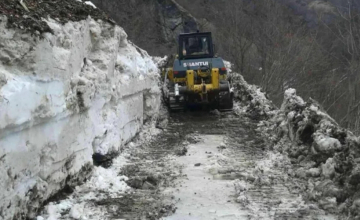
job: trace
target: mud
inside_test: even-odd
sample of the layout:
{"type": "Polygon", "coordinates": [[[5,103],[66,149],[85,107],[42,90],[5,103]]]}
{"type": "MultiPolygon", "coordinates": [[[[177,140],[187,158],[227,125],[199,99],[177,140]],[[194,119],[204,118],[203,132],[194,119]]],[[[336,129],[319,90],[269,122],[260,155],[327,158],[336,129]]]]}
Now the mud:
{"type": "Polygon", "coordinates": [[[178,212],[164,219],[172,220],[179,219],[299,219],[335,219],[329,213],[323,210],[309,200],[303,198],[298,194],[303,191],[288,174],[283,172],[283,165],[291,166],[291,162],[279,155],[273,155],[270,150],[272,144],[257,131],[258,120],[254,120],[247,112],[240,116],[230,113],[223,113],[217,115],[195,112],[197,113],[179,114],[173,114],[169,124],[171,128],[178,127],[177,131],[181,130],[180,137],[191,137],[198,140],[188,146],[189,150],[187,157],[194,157],[192,164],[185,158],[176,160],[183,164],[181,168],[186,175],[177,177],[171,194],[175,195],[176,204],[179,208],[178,212]],[[216,148],[212,148],[206,140],[213,137],[224,138],[224,142],[220,143],[216,148]],[[207,181],[196,183],[192,182],[199,175],[207,181]],[[195,160],[194,154],[198,154],[200,162],[195,160]],[[189,191],[194,192],[185,196],[189,191]],[[233,210],[235,205],[238,210],[233,210]],[[203,174],[199,174],[199,168],[203,174]],[[200,159],[205,157],[209,160],[200,159]],[[200,188],[195,187],[201,184],[200,188]],[[205,191],[201,187],[205,187],[205,191]]]}
{"type": "MultiPolygon", "coordinates": [[[[231,112],[224,112],[215,115],[209,112],[172,113],[167,119],[167,126],[162,126],[162,132],[149,141],[141,142],[141,137],[129,144],[122,154],[127,154],[128,162],[118,170],[118,176],[127,176],[126,184],[132,188],[114,197],[100,191],[94,191],[98,198],[85,201],[92,210],[100,210],[91,219],[161,219],[165,220],[210,219],[337,219],[327,211],[320,208],[333,205],[332,200],[323,200],[321,206],[310,198],[301,196],[306,190],[293,173],[283,172],[293,166],[291,160],[278,153],[271,151],[272,143],[257,130],[259,121],[251,118],[246,112],[242,115],[231,112]]],[[[70,210],[63,212],[61,219],[68,219],[70,210]]],[[[312,170],[304,175],[317,175],[317,170],[312,170]]]]}

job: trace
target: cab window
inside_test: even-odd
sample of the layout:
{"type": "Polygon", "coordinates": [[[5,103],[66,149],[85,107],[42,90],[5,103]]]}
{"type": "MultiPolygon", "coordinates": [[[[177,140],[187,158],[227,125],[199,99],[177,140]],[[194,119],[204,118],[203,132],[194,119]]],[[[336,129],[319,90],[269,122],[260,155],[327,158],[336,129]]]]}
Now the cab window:
{"type": "Polygon", "coordinates": [[[182,47],[183,49],[183,56],[202,55],[208,55],[210,54],[209,47],[210,49],[209,41],[208,37],[204,37],[195,36],[191,37],[184,38],[182,47]]]}

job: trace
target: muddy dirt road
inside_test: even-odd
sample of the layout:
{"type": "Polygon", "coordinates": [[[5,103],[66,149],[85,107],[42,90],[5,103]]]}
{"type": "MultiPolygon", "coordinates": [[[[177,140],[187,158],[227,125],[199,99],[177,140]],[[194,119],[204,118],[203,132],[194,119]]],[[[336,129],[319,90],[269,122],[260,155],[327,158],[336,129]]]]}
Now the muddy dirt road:
{"type": "Polygon", "coordinates": [[[54,201],[45,207],[37,219],[128,219],[201,220],[270,219],[337,219],[314,205],[309,203],[301,197],[301,190],[293,179],[281,169],[288,162],[280,155],[269,151],[269,143],[256,131],[257,121],[244,116],[237,116],[232,113],[218,113],[193,112],[189,113],[173,114],[167,118],[167,127],[163,126],[159,129],[150,128],[145,132],[139,135],[138,139],[129,144],[109,168],[96,167],[94,176],[85,184],[76,188],[73,193],[63,200],[54,201]]]}

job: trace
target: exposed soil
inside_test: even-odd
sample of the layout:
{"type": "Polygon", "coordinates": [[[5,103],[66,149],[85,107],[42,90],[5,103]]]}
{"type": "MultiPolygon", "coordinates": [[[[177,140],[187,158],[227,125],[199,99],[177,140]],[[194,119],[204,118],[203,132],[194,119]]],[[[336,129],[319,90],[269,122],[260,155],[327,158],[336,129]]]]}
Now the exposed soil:
{"type": "Polygon", "coordinates": [[[63,24],[72,21],[78,21],[83,20],[90,16],[95,20],[100,19],[112,22],[106,14],[100,10],[91,6],[75,0],[22,0],[28,11],[23,7],[18,0],[0,0],[0,15],[5,15],[8,20],[7,24],[9,28],[18,28],[34,34],[40,34],[46,32],[52,32],[52,31],[43,19],[52,18],[63,24]]]}

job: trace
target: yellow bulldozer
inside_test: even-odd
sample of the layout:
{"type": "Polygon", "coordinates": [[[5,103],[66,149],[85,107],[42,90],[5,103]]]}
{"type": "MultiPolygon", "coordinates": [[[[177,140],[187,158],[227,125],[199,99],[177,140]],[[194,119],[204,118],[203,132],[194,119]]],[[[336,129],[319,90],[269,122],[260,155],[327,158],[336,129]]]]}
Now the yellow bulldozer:
{"type": "Polygon", "coordinates": [[[200,33],[196,33],[180,34],[178,41],[178,54],[169,59],[167,65],[162,69],[163,85],[163,95],[165,102],[171,111],[178,110],[185,110],[191,108],[205,107],[210,109],[229,110],[233,108],[233,92],[228,79],[227,81],[227,71],[223,59],[214,55],[214,46],[212,42],[212,37],[210,32],[206,32],[200,33]]]}

